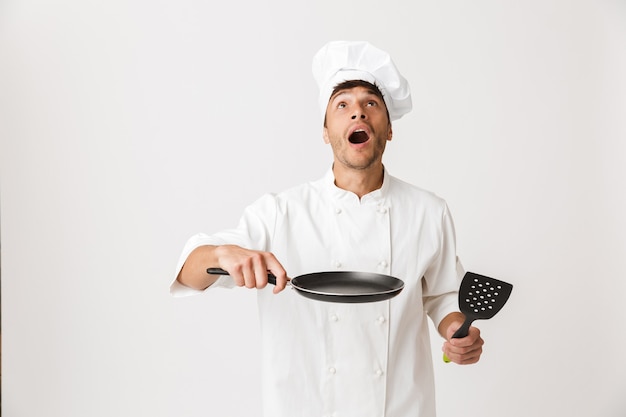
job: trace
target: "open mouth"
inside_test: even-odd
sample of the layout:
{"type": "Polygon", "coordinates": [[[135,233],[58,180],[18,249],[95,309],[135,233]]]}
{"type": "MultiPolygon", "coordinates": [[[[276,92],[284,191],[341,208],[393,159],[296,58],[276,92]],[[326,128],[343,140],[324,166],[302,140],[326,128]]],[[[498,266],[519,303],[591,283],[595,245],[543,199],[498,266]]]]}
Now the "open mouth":
{"type": "Polygon", "coordinates": [[[369,139],[369,135],[363,130],[355,130],[349,137],[349,142],[355,144],[360,144],[365,142],[369,139]]]}

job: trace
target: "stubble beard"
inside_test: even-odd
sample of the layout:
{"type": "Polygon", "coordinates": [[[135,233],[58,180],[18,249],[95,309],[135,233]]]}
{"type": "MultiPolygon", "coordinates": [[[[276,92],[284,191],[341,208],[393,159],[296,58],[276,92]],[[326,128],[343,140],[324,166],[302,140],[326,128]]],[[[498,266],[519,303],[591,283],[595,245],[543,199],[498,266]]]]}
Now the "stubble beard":
{"type": "MultiPolygon", "coordinates": [[[[381,144],[375,144],[374,152],[370,156],[363,160],[355,158],[350,158],[350,155],[345,155],[350,152],[356,152],[350,149],[349,144],[341,149],[336,149],[333,146],[336,155],[335,159],[344,166],[349,169],[358,170],[366,170],[376,165],[382,158],[385,147],[385,143],[381,144]]],[[[359,154],[358,150],[356,154],[359,154]]]]}

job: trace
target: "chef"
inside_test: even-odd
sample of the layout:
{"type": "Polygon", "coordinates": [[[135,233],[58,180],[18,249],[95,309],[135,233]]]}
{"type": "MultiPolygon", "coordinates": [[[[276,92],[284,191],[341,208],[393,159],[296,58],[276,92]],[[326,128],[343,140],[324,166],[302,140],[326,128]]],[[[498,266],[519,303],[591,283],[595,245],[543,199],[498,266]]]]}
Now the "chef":
{"type": "Polygon", "coordinates": [[[444,339],[443,352],[456,364],[472,364],[480,359],[483,341],[477,328],[472,327],[467,338],[450,339],[464,319],[458,310],[457,293],[464,272],[457,258],[453,220],[445,201],[434,194],[393,177],[382,163],[383,151],[393,135],[392,123],[412,109],[409,85],[387,53],[366,42],[333,41],[322,47],[313,59],[313,72],[320,89],[319,104],[324,120],[323,139],[332,149],[335,161],[322,178],[276,194],[266,194],[245,209],[238,227],[211,235],[199,234],[190,238],[183,249],[171,291],[174,296],[192,295],[218,287],[245,287],[257,290],[261,332],[262,391],[264,417],[435,417],[434,377],[427,319],[432,321],[444,339]],[[391,300],[358,304],[327,303],[302,297],[294,291],[284,291],[289,277],[312,272],[331,271],[367,271],[399,277],[406,283],[402,293],[391,300]],[[217,278],[205,272],[210,266],[225,269],[230,275],[217,278]],[[276,276],[276,286],[267,285],[267,271],[276,276]]]}

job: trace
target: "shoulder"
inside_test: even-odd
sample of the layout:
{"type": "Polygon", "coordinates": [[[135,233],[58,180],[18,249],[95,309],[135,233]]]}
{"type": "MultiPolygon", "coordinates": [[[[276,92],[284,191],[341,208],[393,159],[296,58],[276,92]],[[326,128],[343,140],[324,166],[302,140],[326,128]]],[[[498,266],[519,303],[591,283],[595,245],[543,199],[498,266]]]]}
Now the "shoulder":
{"type": "Polygon", "coordinates": [[[291,187],[279,192],[273,192],[267,193],[259,197],[249,208],[256,211],[260,210],[265,211],[269,211],[286,212],[290,207],[300,205],[307,205],[312,201],[319,201],[324,188],[322,179],[304,183],[291,187]]]}
{"type": "Polygon", "coordinates": [[[324,193],[325,186],[326,182],[325,179],[320,179],[312,181],[305,182],[282,191],[273,195],[278,204],[283,207],[296,204],[307,204],[313,201],[319,201],[324,193]]]}
{"type": "Polygon", "coordinates": [[[396,177],[389,176],[389,195],[392,200],[398,200],[404,203],[411,202],[415,204],[424,205],[433,208],[438,208],[442,210],[445,210],[447,206],[445,200],[433,192],[402,180],[396,177]]]}

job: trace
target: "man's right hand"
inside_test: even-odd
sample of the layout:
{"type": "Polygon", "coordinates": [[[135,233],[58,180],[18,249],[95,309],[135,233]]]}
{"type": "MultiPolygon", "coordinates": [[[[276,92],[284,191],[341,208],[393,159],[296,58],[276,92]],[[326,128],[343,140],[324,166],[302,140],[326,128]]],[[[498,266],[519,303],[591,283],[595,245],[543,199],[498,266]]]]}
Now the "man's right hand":
{"type": "Polygon", "coordinates": [[[210,267],[218,267],[227,271],[237,286],[251,288],[264,288],[268,282],[268,271],[276,277],[276,285],[272,292],[277,293],[285,288],[288,280],[286,272],[280,263],[272,253],[250,250],[234,245],[212,246],[199,246],[190,254],[177,278],[180,283],[189,287],[202,290],[213,284],[218,278],[207,273],[206,269],[210,267]]]}
{"type": "Polygon", "coordinates": [[[234,281],[237,286],[251,288],[264,288],[268,282],[268,272],[272,273],[276,278],[276,285],[272,292],[277,293],[285,289],[288,280],[286,272],[280,263],[272,253],[251,250],[233,245],[224,245],[215,248],[215,254],[218,260],[219,267],[227,271],[234,281]]]}

